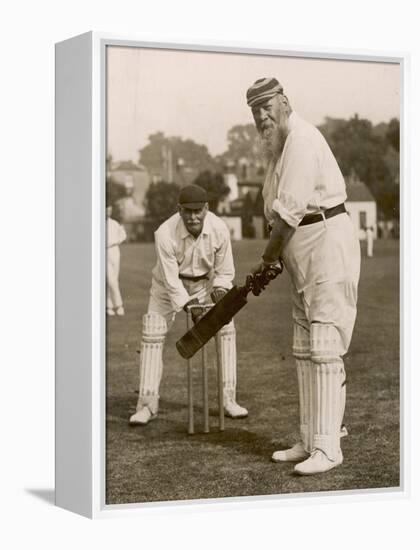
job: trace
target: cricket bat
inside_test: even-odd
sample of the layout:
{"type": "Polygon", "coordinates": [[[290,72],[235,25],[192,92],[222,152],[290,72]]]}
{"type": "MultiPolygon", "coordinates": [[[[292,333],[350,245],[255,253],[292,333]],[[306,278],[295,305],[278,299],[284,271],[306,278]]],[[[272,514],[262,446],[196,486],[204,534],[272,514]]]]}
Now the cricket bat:
{"type": "Polygon", "coordinates": [[[235,286],[231,289],[185,334],[176,343],[177,350],[184,359],[189,359],[207,343],[225,325],[229,323],[232,319],[248,302],[247,297],[248,293],[252,291],[257,296],[265,286],[280,273],[282,269],[271,269],[264,273],[264,280],[259,282],[259,287],[256,291],[255,281],[248,277],[245,286],[235,286]]]}

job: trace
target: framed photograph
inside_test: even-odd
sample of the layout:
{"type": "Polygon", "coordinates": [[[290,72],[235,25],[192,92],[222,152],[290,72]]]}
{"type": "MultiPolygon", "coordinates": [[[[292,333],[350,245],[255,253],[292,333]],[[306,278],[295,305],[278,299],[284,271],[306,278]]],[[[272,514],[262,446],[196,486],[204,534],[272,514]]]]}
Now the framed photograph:
{"type": "Polygon", "coordinates": [[[305,496],[317,499],[403,495],[407,489],[405,400],[407,367],[402,353],[404,292],[399,283],[404,263],[400,210],[409,184],[404,168],[407,143],[404,136],[406,56],[215,44],[164,44],[90,33],[56,44],[56,306],[56,504],[89,517],[101,517],[155,506],[283,501],[305,496]]]}

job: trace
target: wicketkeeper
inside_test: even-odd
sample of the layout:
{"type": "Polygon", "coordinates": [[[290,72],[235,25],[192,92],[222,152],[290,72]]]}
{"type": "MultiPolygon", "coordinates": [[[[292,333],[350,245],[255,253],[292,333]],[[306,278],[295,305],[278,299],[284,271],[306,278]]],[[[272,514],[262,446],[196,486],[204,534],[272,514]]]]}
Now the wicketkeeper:
{"type": "Polygon", "coordinates": [[[360,246],[344,203],[347,197],[344,179],[329,146],[317,128],[303,120],[293,111],[280,83],[274,78],[261,78],[247,90],[247,102],[251,109],[268,165],[263,191],[265,214],[271,228],[271,235],[260,262],[251,271],[252,278],[264,280],[263,273],[277,263],[280,256],[290,276],[292,283],[294,335],[293,350],[296,362],[300,407],[300,440],[292,448],[275,452],[272,457],[275,462],[296,461],[295,472],[304,475],[324,472],[341,464],[343,460],[340,441],[346,394],[345,388],[346,376],[342,357],[347,352],[351,339],[356,316],[357,290],[360,268],[360,246]]]}
{"type": "MultiPolygon", "coordinates": [[[[199,186],[191,185],[180,190],[178,212],[161,225],[155,233],[155,244],[157,261],[153,271],[148,310],[143,317],[143,329],[141,346],[139,394],[136,411],[130,418],[130,425],[144,425],[157,416],[159,403],[159,388],[163,369],[162,354],[165,337],[177,314],[191,304],[216,302],[231,288],[234,275],[234,268],[229,230],[224,222],[208,210],[207,192],[199,186]]],[[[223,375],[224,405],[225,415],[234,418],[247,417],[248,411],[236,403],[236,342],[235,327],[233,321],[223,327],[218,334],[223,375]]],[[[200,314],[193,309],[193,320],[197,321],[200,314]]]]}

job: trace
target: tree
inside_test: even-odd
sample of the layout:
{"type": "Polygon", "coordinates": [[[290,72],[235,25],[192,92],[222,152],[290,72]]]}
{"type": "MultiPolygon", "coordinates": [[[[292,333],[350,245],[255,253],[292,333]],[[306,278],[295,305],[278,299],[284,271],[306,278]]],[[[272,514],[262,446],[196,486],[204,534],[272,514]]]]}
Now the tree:
{"type": "Polygon", "coordinates": [[[375,198],[380,209],[387,219],[397,217],[399,210],[399,198],[397,177],[399,170],[399,155],[391,148],[390,141],[396,145],[396,128],[400,125],[395,122],[388,124],[386,129],[383,123],[375,127],[369,120],[361,119],[356,115],[347,121],[328,119],[319,129],[326,137],[344,175],[348,176],[354,172],[368,186],[375,198]]]}
{"type": "Polygon", "coordinates": [[[149,144],[140,150],[140,156],[141,162],[147,169],[151,175],[157,175],[169,182],[177,180],[177,168],[182,164],[186,169],[195,171],[196,173],[203,170],[214,168],[214,162],[206,146],[198,144],[189,138],[185,140],[179,137],[166,137],[163,132],[158,132],[149,136],[149,144]]]}
{"type": "Polygon", "coordinates": [[[161,223],[174,214],[177,210],[178,198],[180,189],[175,183],[168,183],[164,181],[150,184],[145,196],[146,204],[146,216],[159,223],[161,223]]]}
{"type": "Polygon", "coordinates": [[[248,124],[244,125],[236,125],[229,130],[227,135],[228,147],[227,155],[232,159],[236,161],[242,158],[248,158],[251,160],[255,160],[255,155],[258,155],[258,133],[254,124],[248,124]]]}
{"type": "Polygon", "coordinates": [[[225,184],[223,176],[219,173],[215,173],[215,174],[208,170],[207,170],[200,173],[194,181],[193,183],[203,188],[207,191],[209,204],[209,208],[212,212],[216,212],[220,201],[225,199],[228,195],[231,189],[225,184]]]}
{"type": "Polygon", "coordinates": [[[389,123],[388,130],[386,134],[386,138],[388,142],[395,150],[395,151],[399,152],[400,148],[400,121],[394,117],[389,123]]]}
{"type": "MultiPolygon", "coordinates": [[[[232,165],[237,169],[242,159],[246,159],[246,166],[250,168],[248,175],[253,179],[255,175],[262,176],[258,171],[262,164],[262,160],[259,143],[258,133],[254,124],[246,124],[244,125],[234,125],[228,132],[227,137],[228,147],[227,151],[218,157],[217,160],[220,168],[232,165]]],[[[249,179],[246,177],[244,178],[241,173],[240,176],[244,179],[249,179]]]]}
{"type": "Polygon", "coordinates": [[[335,140],[334,137],[336,132],[343,128],[347,125],[347,120],[343,119],[337,119],[329,117],[325,117],[324,123],[317,127],[321,132],[331,147],[335,140]]]}
{"type": "Polygon", "coordinates": [[[111,175],[108,175],[106,181],[106,204],[110,206],[114,205],[115,202],[122,197],[125,196],[126,191],[124,185],[117,183],[111,175]]]}

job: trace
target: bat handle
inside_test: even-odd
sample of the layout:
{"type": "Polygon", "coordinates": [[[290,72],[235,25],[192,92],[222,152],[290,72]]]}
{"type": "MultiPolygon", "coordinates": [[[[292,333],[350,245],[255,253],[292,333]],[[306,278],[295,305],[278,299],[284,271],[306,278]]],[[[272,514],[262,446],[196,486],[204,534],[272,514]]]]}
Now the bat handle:
{"type": "Polygon", "coordinates": [[[276,278],[278,275],[282,273],[284,265],[283,264],[282,260],[280,259],[277,263],[271,266],[267,269],[265,273],[267,277],[267,278],[271,280],[276,278]]]}

